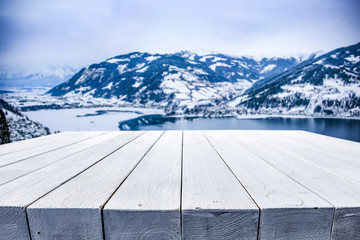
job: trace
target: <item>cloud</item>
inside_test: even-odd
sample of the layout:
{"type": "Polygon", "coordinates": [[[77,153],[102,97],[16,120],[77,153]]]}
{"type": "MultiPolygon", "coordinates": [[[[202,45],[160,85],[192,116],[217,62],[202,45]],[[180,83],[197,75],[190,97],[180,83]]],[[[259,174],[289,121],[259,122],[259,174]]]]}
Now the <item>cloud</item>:
{"type": "Polygon", "coordinates": [[[278,0],[256,0],[252,1],[240,0],[207,1],[203,0],[124,0],[120,1],[112,0],[93,1],[77,0],[48,1],[36,0],[2,0],[0,8],[0,69],[23,68],[41,68],[49,65],[58,66],[70,65],[83,66],[123,53],[134,51],[163,52],[172,52],[181,50],[200,51],[213,51],[236,55],[268,54],[280,55],[321,50],[328,50],[356,43],[360,38],[360,33],[358,29],[360,1],[354,0],[300,0],[296,1],[278,0]]]}

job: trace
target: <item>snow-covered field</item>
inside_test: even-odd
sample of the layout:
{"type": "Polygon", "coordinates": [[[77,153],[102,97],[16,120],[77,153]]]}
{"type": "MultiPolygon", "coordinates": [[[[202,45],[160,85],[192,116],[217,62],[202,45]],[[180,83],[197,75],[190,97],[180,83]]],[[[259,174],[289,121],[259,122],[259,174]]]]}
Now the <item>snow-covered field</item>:
{"type": "Polygon", "coordinates": [[[31,119],[41,123],[51,129],[51,132],[58,131],[113,131],[119,130],[118,125],[120,121],[122,121],[138,117],[142,115],[153,114],[163,114],[163,110],[139,108],[99,107],[101,108],[81,108],[71,109],[49,110],[29,111],[24,113],[31,119]]]}
{"type": "Polygon", "coordinates": [[[2,98],[15,107],[20,108],[35,106],[55,105],[62,106],[63,108],[86,107],[90,108],[93,107],[102,107],[106,106],[111,107],[128,107],[130,104],[122,101],[116,98],[107,99],[101,98],[95,98],[91,96],[87,95],[71,95],[59,97],[54,97],[45,93],[51,88],[38,87],[40,88],[16,89],[18,88],[8,89],[12,91],[11,93],[2,94],[1,97],[2,98]]]}

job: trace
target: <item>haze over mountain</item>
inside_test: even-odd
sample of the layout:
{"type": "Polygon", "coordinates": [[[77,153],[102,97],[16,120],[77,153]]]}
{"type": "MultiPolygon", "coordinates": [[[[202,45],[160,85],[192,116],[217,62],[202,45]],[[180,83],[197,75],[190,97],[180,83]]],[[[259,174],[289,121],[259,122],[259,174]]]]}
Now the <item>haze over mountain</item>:
{"type": "Polygon", "coordinates": [[[78,70],[77,68],[73,67],[47,67],[40,71],[27,71],[5,72],[6,71],[0,72],[0,87],[5,89],[14,88],[23,88],[44,87],[53,87],[65,81],[74,75],[78,70]]]}
{"type": "Polygon", "coordinates": [[[99,1],[77,0],[48,1],[38,0],[2,0],[0,4],[0,19],[2,24],[0,30],[0,70],[24,68],[38,71],[49,65],[60,66],[86,66],[103,60],[116,54],[125,54],[130,52],[173,53],[183,50],[198,51],[214,51],[238,56],[264,54],[277,57],[298,53],[309,53],[320,50],[328,51],[357,42],[360,38],[359,23],[360,0],[302,0],[298,1],[278,0],[274,1],[262,0],[251,1],[245,0],[229,0],[225,1],[211,0],[150,0],[105,0],[99,1]]]}

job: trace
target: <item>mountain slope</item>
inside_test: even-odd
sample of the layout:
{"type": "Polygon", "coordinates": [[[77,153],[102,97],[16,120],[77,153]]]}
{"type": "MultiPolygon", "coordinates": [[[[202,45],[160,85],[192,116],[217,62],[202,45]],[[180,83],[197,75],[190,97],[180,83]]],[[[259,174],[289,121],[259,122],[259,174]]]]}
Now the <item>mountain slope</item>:
{"type": "MultiPolygon", "coordinates": [[[[0,99],[0,109],[5,115],[1,117],[3,121],[6,121],[6,124],[1,125],[8,128],[10,135],[10,141],[16,141],[23,140],[50,134],[50,130],[48,128],[37,122],[31,121],[27,116],[22,114],[15,108],[2,99],[0,99]]],[[[4,134],[4,138],[6,138],[5,133],[4,134]]]]}
{"type": "Polygon", "coordinates": [[[162,108],[169,114],[210,115],[227,113],[236,114],[286,114],[320,116],[359,116],[360,43],[349,47],[341,48],[319,56],[314,54],[309,56],[305,59],[291,58],[267,58],[235,57],[219,54],[198,55],[190,52],[181,52],[173,54],[153,54],[136,52],[111,58],[105,61],[82,69],[70,79],[47,92],[53,96],[75,97],[80,96],[92,98],[107,99],[130,104],[162,108]]]}
{"type": "Polygon", "coordinates": [[[197,106],[214,106],[223,101],[228,101],[243,92],[258,80],[284,71],[297,65],[299,61],[294,58],[285,59],[279,58],[264,58],[260,60],[243,57],[237,58],[219,54],[212,54],[201,56],[187,52],[183,52],[172,54],[154,54],[134,52],[129,54],[114,57],[82,69],[66,82],[55,87],[48,92],[53,96],[64,96],[81,95],[102,98],[116,98],[122,101],[149,106],[165,108],[168,113],[176,112],[184,112],[197,106]]]}
{"type": "Polygon", "coordinates": [[[328,116],[360,116],[360,43],[348,47],[340,48],[318,57],[312,60],[306,61],[292,69],[276,76],[259,81],[246,91],[237,101],[239,103],[238,107],[243,109],[244,112],[260,113],[269,114],[267,113],[285,114],[283,113],[328,116]]]}

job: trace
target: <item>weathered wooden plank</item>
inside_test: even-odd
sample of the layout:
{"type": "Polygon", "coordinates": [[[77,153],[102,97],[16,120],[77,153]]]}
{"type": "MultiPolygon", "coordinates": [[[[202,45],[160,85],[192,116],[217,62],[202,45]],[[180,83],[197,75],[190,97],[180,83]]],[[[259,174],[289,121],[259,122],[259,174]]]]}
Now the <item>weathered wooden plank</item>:
{"type": "Polygon", "coordinates": [[[63,238],[68,239],[103,239],[101,210],[104,205],[111,196],[141,160],[147,152],[155,143],[163,133],[162,131],[152,131],[144,134],[76,177],[66,183],[29,206],[27,210],[32,239],[38,239],[42,238],[49,239],[63,238]]]}
{"type": "Polygon", "coordinates": [[[182,233],[183,239],[257,239],[257,230],[259,214],[259,209],[240,183],[233,174],[200,131],[184,131],[183,154],[183,176],[182,199],[182,233]]]}
{"type": "Polygon", "coordinates": [[[153,240],[162,239],[166,240],[169,239],[180,239],[179,235],[180,235],[179,215],[179,211],[162,211],[144,210],[140,211],[129,210],[125,211],[121,211],[121,213],[113,211],[106,211],[106,216],[108,222],[112,223],[105,225],[105,239],[155,239],[153,240]],[[118,230],[124,226],[128,226],[128,229],[123,229],[125,232],[121,232],[118,230]],[[109,234],[109,233],[117,232],[114,234],[109,234]]]}
{"type": "Polygon", "coordinates": [[[13,180],[20,177],[33,172],[68,157],[79,152],[94,146],[95,145],[107,140],[115,137],[125,133],[120,131],[118,132],[109,132],[105,134],[99,135],[93,137],[80,142],[75,143],[69,146],[64,147],[50,152],[26,159],[23,161],[16,162],[12,164],[0,168],[0,185],[4,184],[13,180]]]}
{"type": "MultiPolygon", "coordinates": [[[[307,131],[298,131],[297,135],[300,134],[306,136],[307,138],[311,138],[313,137],[317,139],[322,139],[326,141],[333,146],[337,146],[339,144],[343,145],[341,150],[345,150],[344,149],[351,151],[354,149],[352,148],[357,148],[359,144],[360,143],[344,139],[335,137],[331,137],[326,135],[321,134],[307,131]]],[[[290,133],[290,135],[291,135],[293,131],[284,131],[285,134],[290,133]]],[[[341,152],[346,154],[346,151],[341,151],[341,152]]]]}
{"type": "Polygon", "coordinates": [[[19,152],[15,152],[0,156],[0,167],[1,167],[33,157],[39,155],[44,154],[51,151],[65,147],[84,140],[98,135],[104,134],[107,132],[87,132],[89,133],[77,134],[70,137],[70,138],[65,135],[63,139],[58,139],[58,141],[44,145],[42,145],[28,149],[19,152]]]}
{"type": "MultiPolygon", "coordinates": [[[[322,220],[320,212],[326,207],[319,205],[317,210],[309,201],[302,202],[301,206],[295,207],[304,194],[307,201],[311,191],[335,207],[332,235],[331,239],[356,239],[360,234],[360,185],[348,180],[349,176],[343,176],[335,166],[350,173],[358,170],[358,143],[330,138],[315,134],[308,134],[304,132],[279,131],[229,131],[222,135],[222,131],[204,131],[210,144],[203,135],[191,132],[184,149],[184,164],[187,157],[188,171],[184,172],[183,192],[189,190],[187,197],[191,209],[185,207],[185,196],[182,197],[182,211],[184,239],[192,238],[207,239],[247,237],[246,230],[238,227],[243,223],[252,226],[257,220],[252,209],[244,207],[244,203],[237,204],[236,200],[241,201],[235,182],[246,189],[261,208],[260,221],[260,238],[280,238],[279,233],[299,232],[300,227],[306,225],[304,234],[295,238],[305,238],[307,232],[315,237],[324,224],[328,224],[327,211],[322,220]],[[289,223],[294,217],[311,220],[298,225],[289,223]],[[327,159],[338,164],[342,162],[343,166],[330,164],[331,170],[325,164],[327,159]],[[267,228],[261,225],[275,220],[278,224],[267,228]],[[191,176],[190,180],[185,188],[185,173],[191,176]],[[318,230],[311,223],[315,219],[319,219],[318,230]],[[295,186],[291,181],[299,183],[305,190],[295,186]],[[265,199],[261,199],[261,195],[270,192],[265,199]],[[271,232],[271,236],[263,237],[265,232],[271,232]],[[298,210],[305,206],[304,211],[299,214],[298,210]],[[185,154],[192,155],[190,161],[185,154]],[[280,183],[281,189],[277,188],[276,183],[280,183]],[[189,235],[189,229],[195,233],[189,235]],[[279,215],[279,209],[284,212],[279,215]],[[242,230],[245,235],[239,235],[242,230]],[[260,183],[264,184],[263,190],[260,183]]],[[[51,226],[55,229],[62,228],[66,233],[47,232],[48,226],[44,229],[32,228],[33,238],[69,238],[78,239],[91,236],[101,228],[101,208],[104,203],[92,206],[88,206],[81,201],[87,201],[87,195],[92,200],[109,199],[103,191],[91,191],[90,187],[82,188],[81,184],[67,185],[98,165],[88,168],[110,154],[118,148],[141,133],[127,132],[99,144],[93,142],[93,146],[84,150],[86,141],[77,144],[82,147],[83,151],[75,153],[76,148],[69,146],[52,152],[45,153],[22,162],[0,168],[0,180],[4,175],[3,169],[10,169],[12,165],[18,167],[9,172],[24,171],[19,167],[36,170],[0,186],[0,239],[29,239],[26,218],[26,207],[34,201],[33,216],[38,225],[51,226]],[[65,211],[65,203],[69,198],[56,195],[58,190],[66,194],[75,195],[81,191],[84,198],[75,203],[71,208],[71,212],[65,211]],[[58,205],[41,207],[35,207],[47,197],[58,205]],[[56,160],[61,156],[61,161],[56,160]]],[[[163,221],[163,229],[173,229],[174,234],[164,234],[165,238],[179,238],[175,231],[179,212],[162,209],[154,210],[158,206],[169,206],[175,200],[160,200],[166,197],[160,193],[171,192],[156,186],[167,183],[159,180],[161,176],[175,177],[163,169],[169,168],[168,163],[179,155],[174,151],[163,165],[155,163],[165,160],[161,157],[166,151],[161,145],[176,145],[170,140],[163,140],[170,133],[166,132],[131,173],[111,198],[104,210],[104,219],[110,219],[110,224],[106,231],[119,231],[116,221],[121,226],[129,226],[123,233],[132,231],[130,229],[145,223],[158,225],[163,221]],[[121,217],[112,208],[106,209],[118,196],[119,200],[117,210],[121,210],[121,217]],[[142,193],[151,196],[159,195],[159,199],[150,199],[150,204],[143,204],[142,193]],[[164,174],[155,179],[153,175],[164,174]]],[[[113,160],[113,164],[103,164],[101,168],[87,175],[88,183],[97,189],[110,187],[103,183],[97,184],[96,179],[102,175],[104,179],[114,179],[115,173],[103,176],[102,170],[113,172],[118,167],[113,160]],[[106,169],[109,165],[113,170],[106,169]]],[[[140,228],[136,237],[161,238],[160,230],[155,234],[149,226],[140,228]]],[[[130,151],[139,151],[134,144],[130,151]]],[[[322,239],[327,233],[316,238],[322,239]]],[[[118,153],[125,159],[127,155],[118,153]]],[[[173,191],[171,196],[175,196],[175,186],[173,191]]],[[[97,138],[106,138],[106,134],[97,138]]],[[[31,148],[24,145],[26,151],[31,148]]],[[[120,185],[120,181],[113,191],[120,185]]],[[[124,238],[130,237],[124,234],[124,238]]]]}
{"type": "MultiPolygon", "coordinates": [[[[279,134],[283,137],[285,142],[287,142],[287,137],[278,132],[273,132],[272,136],[259,131],[241,131],[236,134],[238,142],[243,146],[260,157],[265,161],[278,169],[291,178],[302,184],[330,203],[335,207],[335,214],[332,231],[332,239],[356,239],[356,236],[360,236],[360,205],[360,186],[356,184],[352,183],[321,168],[317,167],[301,158],[299,158],[297,153],[291,153],[287,152],[287,145],[282,145],[274,135],[279,134]]],[[[307,148],[302,148],[301,151],[307,151],[307,148]]]]}
{"type": "Polygon", "coordinates": [[[167,131],[147,154],[126,180],[111,198],[105,206],[103,212],[105,235],[105,239],[180,239],[180,218],[181,176],[182,138],[182,131],[167,131]]]}
{"type": "Polygon", "coordinates": [[[351,239],[359,239],[360,233],[360,208],[358,204],[357,207],[351,208],[345,207],[347,208],[337,208],[335,212],[335,216],[333,225],[332,238],[332,239],[336,240],[351,239]]]}
{"type": "Polygon", "coordinates": [[[310,135],[306,134],[302,131],[284,132],[271,132],[263,131],[259,133],[267,136],[271,136],[276,139],[278,145],[279,143],[283,148],[285,147],[287,152],[296,154],[299,157],[315,165],[355,183],[360,184],[360,143],[357,143],[349,141],[340,141],[336,143],[336,139],[329,137],[321,137],[317,134],[310,135]],[[346,144],[351,143],[351,148],[346,144]],[[306,149],[306,151],[302,150],[306,149]]]}
{"type": "Polygon", "coordinates": [[[65,183],[67,181],[100,161],[105,157],[134,139],[144,132],[127,132],[113,139],[108,140],[91,148],[68,157],[63,160],[43,168],[37,171],[0,186],[0,236],[6,239],[29,239],[29,233],[26,218],[26,207],[49,192],[65,183]]]}
{"type": "Polygon", "coordinates": [[[334,211],[334,207],[305,187],[292,179],[260,158],[239,145],[236,139],[230,135],[228,131],[204,131],[204,133],[211,143],[252,197],[260,208],[260,224],[259,239],[330,239],[331,227],[334,211]]]}
{"type": "Polygon", "coordinates": [[[0,145],[0,156],[3,155],[15,152],[17,152],[34,147],[38,146],[43,145],[57,141],[62,138],[67,136],[69,137],[75,134],[74,132],[60,132],[62,133],[53,134],[25,140],[14,142],[8,144],[4,144],[0,145]]]}
{"type": "MultiPolygon", "coordinates": [[[[273,137],[280,138],[283,136],[293,145],[298,145],[305,148],[309,149],[313,152],[317,152],[322,154],[330,158],[337,159],[344,162],[348,162],[360,166],[360,158],[358,157],[360,154],[360,143],[346,140],[323,135],[319,134],[312,133],[304,131],[276,131],[273,137]]],[[[271,135],[272,131],[263,131],[262,133],[271,135]]]]}

